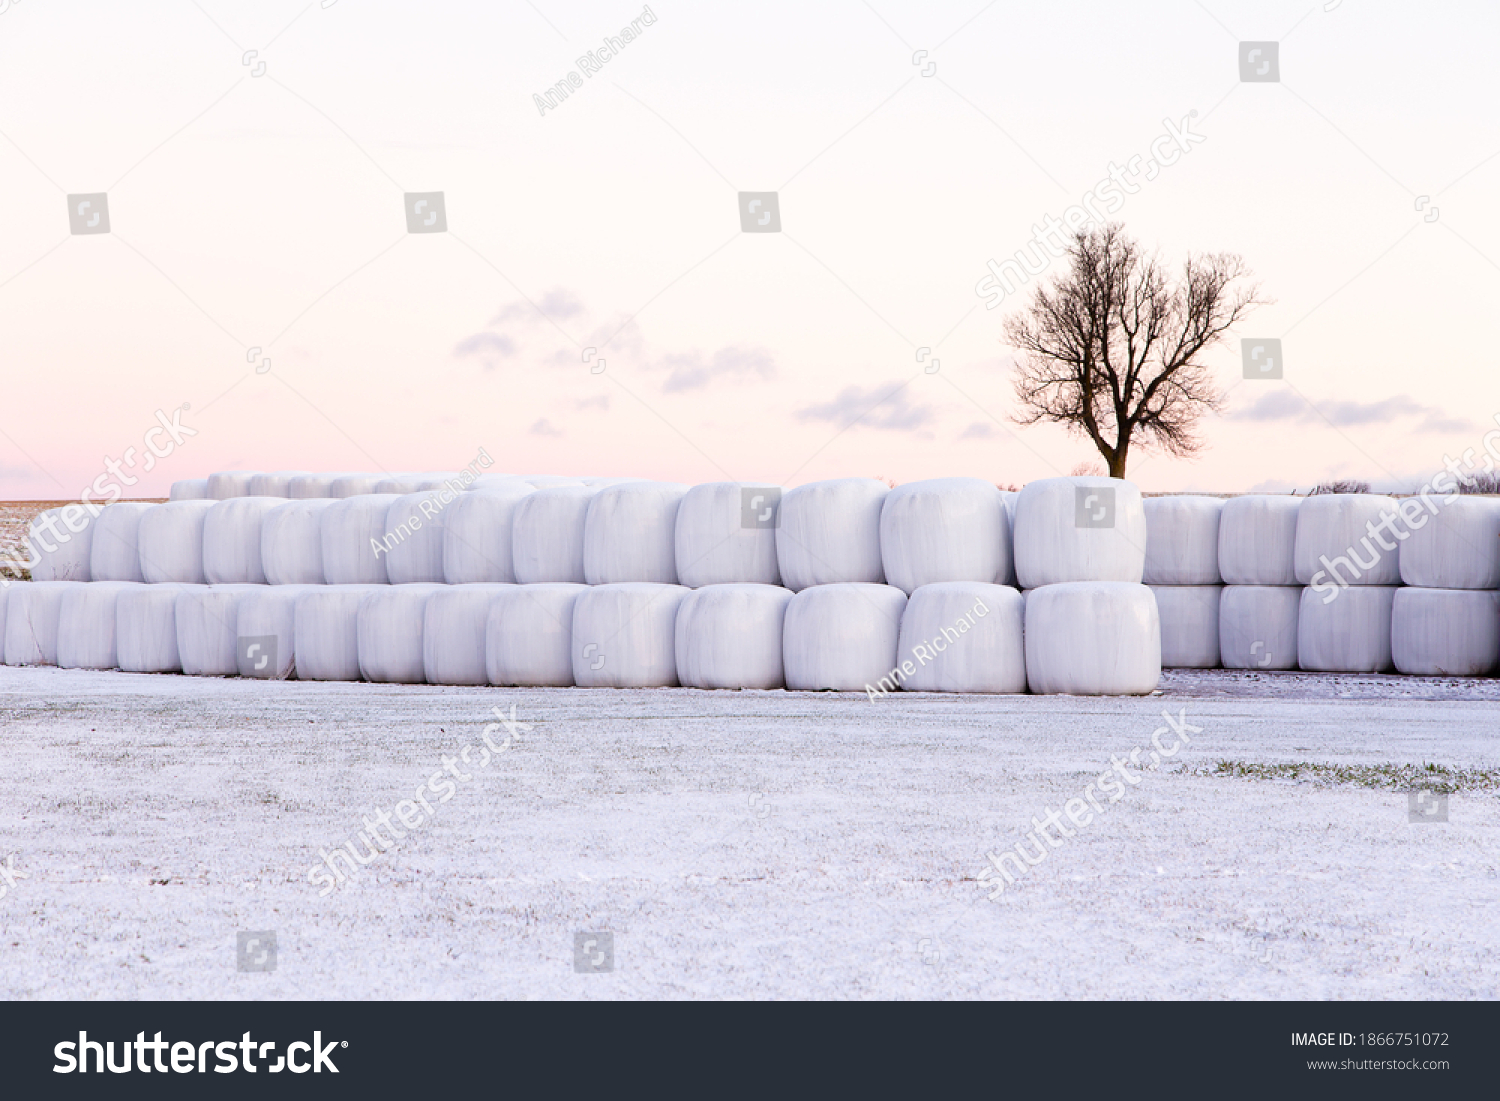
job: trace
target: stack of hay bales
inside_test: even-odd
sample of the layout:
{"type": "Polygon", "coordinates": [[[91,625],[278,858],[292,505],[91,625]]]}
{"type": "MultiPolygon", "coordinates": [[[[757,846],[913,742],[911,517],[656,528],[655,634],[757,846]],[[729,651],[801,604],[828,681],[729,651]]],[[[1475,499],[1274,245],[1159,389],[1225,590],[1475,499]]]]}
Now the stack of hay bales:
{"type": "Polygon", "coordinates": [[[1323,672],[1385,672],[1392,669],[1391,626],[1394,597],[1401,580],[1397,537],[1379,529],[1397,514],[1397,501],[1387,496],[1370,494],[1324,494],[1305,498],[1298,511],[1294,560],[1297,581],[1305,586],[1299,602],[1297,655],[1300,669],[1323,672]]]}
{"type": "Polygon", "coordinates": [[[1493,676],[1500,667],[1500,576],[1500,499],[1485,497],[1452,497],[1434,501],[1431,509],[1415,498],[1402,502],[1403,530],[1409,532],[1398,549],[1400,576],[1406,587],[1396,590],[1392,603],[1392,661],[1400,672],[1414,675],[1493,676]]]}
{"type": "Polygon", "coordinates": [[[1212,668],[1220,665],[1220,637],[1219,614],[1222,587],[1219,565],[1220,520],[1224,502],[1217,498],[1197,496],[1152,497],[1142,502],[1148,531],[1143,579],[1155,596],[1161,628],[1161,660],[1163,667],[1212,668]]]}
{"type": "Polygon", "coordinates": [[[1301,594],[1295,564],[1298,518],[1303,499],[1291,496],[1251,495],[1232,498],[1223,505],[1219,529],[1219,571],[1225,586],[1220,598],[1219,623],[1220,658],[1225,669],[1290,670],[1298,668],[1298,625],[1301,594]]]}

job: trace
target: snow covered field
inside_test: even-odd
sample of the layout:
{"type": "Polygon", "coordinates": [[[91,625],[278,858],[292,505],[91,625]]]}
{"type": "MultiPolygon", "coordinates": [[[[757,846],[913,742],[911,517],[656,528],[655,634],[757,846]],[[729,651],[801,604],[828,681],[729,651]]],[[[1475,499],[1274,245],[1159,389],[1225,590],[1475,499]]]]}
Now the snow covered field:
{"type": "Polygon", "coordinates": [[[1500,818],[1495,681],[1212,672],[1168,674],[1156,697],[1112,699],[756,692],[537,690],[279,682],[0,667],[0,860],[16,877],[0,901],[0,998],[528,998],[690,997],[947,998],[1493,998],[1500,995],[1500,818]],[[1202,732],[992,902],[975,878],[987,861],[1137,746],[1149,748],[1166,708],[1202,732]],[[467,745],[476,747],[449,802],[431,801],[431,818],[327,898],[306,876],[319,857],[413,792],[467,745]],[[1430,764],[1450,770],[1449,822],[1409,824],[1407,795],[1364,766],[1430,764]],[[279,954],[270,974],[236,970],[236,933],[274,930],[279,954]],[[611,931],[614,971],[574,973],[575,932],[611,931]],[[480,768],[483,729],[512,704],[529,730],[480,768]],[[1297,762],[1341,767],[1291,780],[1258,768],[1297,762]],[[1252,777],[1208,775],[1224,760],[1252,777]]]}

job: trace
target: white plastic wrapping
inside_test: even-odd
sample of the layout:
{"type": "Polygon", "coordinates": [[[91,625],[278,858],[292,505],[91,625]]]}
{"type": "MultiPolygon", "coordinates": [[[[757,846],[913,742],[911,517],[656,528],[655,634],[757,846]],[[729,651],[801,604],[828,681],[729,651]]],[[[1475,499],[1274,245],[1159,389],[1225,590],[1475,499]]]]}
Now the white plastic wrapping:
{"type": "Polygon", "coordinates": [[[326,584],[385,584],[389,582],[384,545],[387,535],[386,521],[391,505],[399,498],[386,494],[364,494],[338,500],[321,515],[322,558],[326,584]]]}
{"type": "Polygon", "coordinates": [[[890,675],[896,666],[901,622],[908,596],[896,587],[872,583],[832,583],[804,587],[786,607],[783,635],[783,662],[787,689],[796,690],[864,691],[890,675]]]}
{"type": "Polygon", "coordinates": [[[1151,585],[1158,611],[1161,640],[1161,665],[1165,668],[1214,668],[1220,665],[1220,636],[1219,613],[1223,585],[1187,586],[1151,585]]]}
{"type": "Polygon", "coordinates": [[[261,566],[267,583],[271,585],[318,585],[326,583],[322,554],[322,520],[324,512],[337,502],[330,498],[309,498],[288,501],[265,513],[261,526],[261,566]]]}
{"type": "Polygon", "coordinates": [[[375,484],[373,491],[377,493],[393,493],[401,496],[439,490],[446,487],[451,482],[459,482],[459,475],[455,472],[417,472],[385,476],[375,484]]]}
{"type": "Polygon", "coordinates": [[[392,502],[387,514],[384,559],[390,584],[443,583],[444,530],[447,522],[447,509],[461,496],[447,490],[417,492],[404,495],[392,502]]]}
{"type": "Polygon", "coordinates": [[[674,541],[677,582],[691,588],[721,584],[750,583],[779,586],[780,579],[775,542],[776,510],[782,491],[779,487],[755,483],[721,482],[694,486],[682,497],[677,511],[674,541]]]}
{"type": "Polygon", "coordinates": [[[1218,585],[1221,581],[1218,562],[1220,521],[1224,502],[1220,497],[1185,496],[1143,498],[1142,507],[1146,518],[1147,536],[1143,581],[1149,585],[1190,586],[1218,585]]]}
{"type": "Polygon", "coordinates": [[[1039,587],[1027,594],[1025,613],[1025,643],[1027,678],[1032,692],[1040,694],[1100,695],[1148,694],[1158,687],[1162,663],[1160,623],[1152,590],[1139,583],[1094,581],[1053,584],[1039,587]]]}
{"type": "Polygon", "coordinates": [[[675,537],[678,508],[689,487],[682,484],[644,481],[617,484],[598,489],[589,503],[584,533],[584,576],[589,585],[635,582],[677,584],[675,537]]]}
{"type": "Polygon", "coordinates": [[[788,491],[781,499],[776,537],[778,564],[783,586],[795,592],[816,585],[843,583],[883,584],[885,580],[880,542],[880,516],[889,487],[879,481],[862,477],[810,483],[788,491]]]}
{"type": "Polygon", "coordinates": [[[294,478],[310,476],[312,472],[302,471],[280,471],[272,473],[259,473],[251,478],[247,496],[290,498],[290,487],[294,478]]]}
{"type": "Polygon", "coordinates": [[[585,484],[581,479],[566,476],[546,475],[526,475],[521,478],[536,489],[566,486],[576,486],[585,484]]]}
{"type": "Polygon", "coordinates": [[[1011,490],[1000,491],[1006,514],[1006,529],[1009,535],[1010,541],[1007,546],[1007,565],[1004,577],[999,579],[998,583],[1015,588],[1019,588],[1015,570],[1014,547],[1015,504],[1020,492],[1011,490]]]}
{"type": "Polygon", "coordinates": [[[17,582],[9,585],[6,607],[4,647],[5,664],[14,666],[56,665],[59,621],[63,598],[68,591],[86,583],[53,581],[49,582],[17,582]]]}
{"type": "Polygon", "coordinates": [[[1219,625],[1220,662],[1225,669],[1293,670],[1298,668],[1298,625],[1302,588],[1289,586],[1228,585],[1220,596],[1219,625]]]}
{"type": "Polygon", "coordinates": [[[237,671],[241,676],[265,679],[287,679],[295,675],[295,608],[302,594],[314,590],[314,585],[287,585],[258,587],[239,600],[236,623],[237,645],[237,671]]]}
{"type": "Polygon", "coordinates": [[[340,475],[331,482],[328,495],[334,498],[341,499],[358,496],[375,494],[377,485],[386,479],[386,475],[353,473],[340,475]]]}
{"type": "Polygon", "coordinates": [[[955,581],[923,585],[911,594],[902,617],[898,655],[902,673],[875,687],[887,691],[896,682],[905,690],[974,693],[1021,693],[1027,690],[1024,644],[1024,599],[1015,588],[981,582],[955,581]]]}
{"type": "Polygon", "coordinates": [[[942,478],[903,484],[890,491],[884,500],[880,519],[880,542],[885,580],[910,595],[920,586],[941,582],[975,582],[991,584],[1004,579],[1012,571],[1009,518],[1000,489],[978,478],[942,478]]]}
{"type": "Polygon", "coordinates": [[[1304,498],[1287,495],[1248,495],[1227,499],[1221,511],[1219,533],[1219,571],[1224,584],[1240,586],[1290,586],[1298,584],[1294,562],[1298,515],[1304,498]]]}
{"type": "Polygon", "coordinates": [[[385,585],[329,585],[301,589],[296,599],[294,618],[294,646],[296,673],[298,680],[359,681],[361,677],[358,643],[358,612],[364,597],[372,592],[384,590],[385,585]]]}
{"type": "Polygon", "coordinates": [[[360,671],[365,680],[390,683],[424,683],[425,677],[423,630],[427,600],[444,587],[435,583],[393,584],[371,590],[361,601],[357,617],[358,650],[360,671]]]}
{"type": "Polygon", "coordinates": [[[771,689],[784,687],[782,644],[785,611],[794,594],[778,586],[754,583],[710,584],[691,591],[679,605],[675,630],[675,649],[679,684],[704,689],[771,689]]]}
{"type": "MultiPolygon", "coordinates": [[[[1341,585],[1388,586],[1400,584],[1399,541],[1386,530],[1370,532],[1370,525],[1380,526],[1390,517],[1397,517],[1397,501],[1387,496],[1370,494],[1323,494],[1306,498],[1299,508],[1294,556],[1295,573],[1298,584],[1316,586],[1323,592],[1341,585]]],[[[1399,531],[1401,522],[1398,517],[1390,523],[1399,531]]]]}
{"type": "Polygon", "coordinates": [[[442,565],[444,579],[448,584],[493,583],[516,583],[513,559],[513,523],[518,504],[534,491],[529,486],[518,482],[502,486],[491,485],[481,490],[462,494],[444,509],[442,565]]]}
{"type": "Polygon", "coordinates": [[[1468,496],[1445,503],[1443,498],[1429,496],[1431,510],[1418,497],[1400,501],[1401,521],[1391,525],[1407,535],[1398,552],[1401,579],[1406,585],[1430,588],[1482,590],[1500,588],[1500,498],[1468,496]]]}
{"type": "Polygon", "coordinates": [[[118,666],[116,639],[117,601],[124,591],[142,587],[136,582],[99,582],[72,586],[64,593],[59,609],[57,645],[57,665],[62,668],[109,670],[118,666]]]}
{"type": "Polygon", "coordinates": [[[138,545],[138,531],[141,518],[154,505],[138,502],[117,502],[104,508],[92,523],[93,534],[90,549],[90,581],[143,581],[138,545]]]}
{"type": "Polygon", "coordinates": [[[169,501],[192,500],[208,498],[208,479],[189,479],[185,480],[174,481],[170,487],[169,496],[169,501]]]}
{"type": "Polygon", "coordinates": [[[571,647],[574,682],[581,687],[672,687],[678,685],[675,645],[675,623],[679,605],[690,590],[676,585],[633,582],[592,586],[577,597],[574,607],[571,647]]]}
{"type": "Polygon", "coordinates": [[[334,497],[333,484],[344,475],[340,473],[314,473],[297,475],[289,480],[286,496],[290,499],[296,500],[317,499],[325,499],[334,497]]]}
{"type": "Polygon", "coordinates": [[[479,583],[445,587],[431,595],[425,607],[423,633],[423,663],[425,680],[430,684],[453,685],[483,685],[488,683],[486,655],[486,634],[491,608],[498,596],[517,586],[498,583],[479,583]]]}
{"type": "Polygon", "coordinates": [[[1364,673],[1392,671],[1391,626],[1395,586],[1359,585],[1340,590],[1335,599],[1327,600],[1315,588],[1304,589],[1300,600],[1298,624],[1298,661],[1304,671],[1364,673]]]}
{"type": "Polygon", "coordinates": [[[516,475],[497,472],[485,472],[477,475],[467,488],[472,491],[479,491],[495,486],[506,487],[523,484],[529,488],[533,488],[521,478],[516,475]]]}
{"type": "Polygon", "coordinates": [[[225,584],[205,587],[185,586],[177,593],[175,604],[178,651],[183,672],[190,675],[233,676],[238,674],[238,643],[237,624],[239,603],[247,596],[263,590],[253,584],[225,584]]]}
{"type": "Polygon", "coordinates": [[[1432,676],[1491,676],[1500,668],[1500,592],[1411,587],[1397,588],[1393,599],[1391,635],[1393,664],[1402,674],[1432,676]]]}
{"type": "Polygon", "coordinates": [[[140,673],[181,673],[175,609],[178,594],[191,586],[177,583],[130,586],[120,593],[116,603],[116,653],[118,666],[122,671],[140,673]]]}
{"type": "Polygon", "coordinates": [[[1027,589],[1060,583],[1093,581],[1139,583],[1143,577],[1147,529],[1140,491],[1133,482],[1102,477],[1067,477],[1036,480],[1023,487],[1016,501],[1013,541],[1016,574],[1020,587],[1027,589]]]}
{"type": "Polygon", "coordinates": [[[31,582],[13,582],[6,585],[0,585],[0,665],[5,662],[5,644],[7,609],[11,590],[18,584],[26,584],[31,582]]]}
{"type": "Polygon", "coordinates": [[[70,504],[62,507],[47,510],[32,519],[28,538],[36,563],[29,568],[32,581],[91,581],[90,563],[93,532],[92,516],[82,504],[70,504]]]}
{"type": "Polygon", "coordinates": [[[559,486],[538,489],[519,503],[513,518],[513,566],[517,582],[524,584],[555,582],[585,584],[584,559],[584,535],[589,502],[597,491],[585,486],[559,486]]]}
{"type": "Polygon", "coordinates": [[[171,502],[154,506],[141,516],[137,537],[143,581],[153,584],[169,583],[202,584],[206,581],[203,562],[204,528],[206,515],[221,503],[207,499],[171,502]]]}
{"type": "Polygon", "coordinates": [[[585,585],[568,583],[544,583],[509,587],[498,593],[491,603],[486,633],[486,662],[488,683],[498,685],[548,687],[568,687],[574,685],[571,646],[574,606],[578,596],[589,590],[585,585]]]}
{"type": "Polygon", "coordinates": [[[205,578],[210,585],[227,584],[266,584],[261,555],[263,521],[268,514],[285,503],[284,499],[264,497],[241,497],[220,501],[205,515],[203,529],[203,565],[205,578]]]}
{"type": "Polygon", "coordinates": [[[262,473],[258,471],[228,471],[212,473],[207,480],[207,495],[210,499],[219,500],[250,496],[251,492],[250,487],[255,477],[262,473]]]}
{"type": "Polygon", "coordinates": [[[612,485],[648,480],[637,477],[629,476],[582,476],[575,479],[559,479],[559,481],[575,482],[596,488],[602,488],[612,485]]]}

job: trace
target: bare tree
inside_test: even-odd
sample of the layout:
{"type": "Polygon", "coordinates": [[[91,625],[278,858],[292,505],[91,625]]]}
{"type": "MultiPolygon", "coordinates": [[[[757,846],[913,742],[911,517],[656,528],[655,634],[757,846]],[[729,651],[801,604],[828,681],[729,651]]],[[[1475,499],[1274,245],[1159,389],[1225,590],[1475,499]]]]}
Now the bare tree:
{"type": "Polygon", "coordinates": [[[1037,291],[1027,310],[1006,320],[1007,342],[1024,354],[1014,385],[1023,411],[1013,418],[1018,424],[1059,423],[1091,440],[1104,458],[1111,477],[1124,477],[1130,448],[1159,449],[1175,456],[1189,456],[1203,447],[1195,429],[1202,414],[1220,409],[1222,397],[1200,357],[1257,304],[1256,287],[1238,285],[1250,275],[1240,257],[1230,254],[1189,255],[1175,283],[1155,256],[1145,254],[1117,223],[1074,233],[1068,251],[1070,271],[1037,291]]]}

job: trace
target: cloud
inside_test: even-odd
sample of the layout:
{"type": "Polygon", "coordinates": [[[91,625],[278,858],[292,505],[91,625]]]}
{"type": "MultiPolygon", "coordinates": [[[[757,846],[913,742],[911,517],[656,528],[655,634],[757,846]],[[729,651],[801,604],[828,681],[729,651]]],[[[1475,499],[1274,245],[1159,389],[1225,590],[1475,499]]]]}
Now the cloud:
{"type": "Polygon", "coordinates": [[[558,287],[549,290],[535,301],[519,300],[503,306],[488,324],[492,327],[519,319],[541,321],[546,319],[538,316],[538,312],[555,320],[566,320],[584,312],[585,307],[575,294],[566,288],[558,287]]]}
{"type": "Polygon", "coordinates": [[[609,407],[610,400],[608,395],[600,395],[584,399],[575,400],[574,405],[575,409],[582,411],[587,409],[596,408],[607,411],[609,407]]]}
{"type": "Polygon", "coordinates": [[[773,356],[765,349],[753,347],[728,346],[717,350],[707,362],[700,352],[667,355],[658,366],[671,368],[671,372],[662,387],[664,392],[678,392],[702,388],[715,379],[742,379],[750,375],[769,380],[776,372],[773,356]]]}
{"type": "Polygon", "coordinates": [[[468,337],[455,346],[453,354],[457,356],[483,356],[487,361],[496,356],[506,358],[515,355],[518,350],[516,343],[509,336],[488,332],[482,332],[468,337]]]}
{"type": "Polygon", "coordinates": [[[841,391],[830,401],[805,407],[794,412],[795,418],[801,421],[829,421],[846,427],[858,423],[863,426],[890,431],[914,433],[930,438],[931,434],[927,429],[936,419],[934,407],[914,400],[908,388],[901,382],[867,388],[852,386],[841,391]]]}
{"type": "Polygon", "coordinates": [[[539,419],[531,425],[528,430],[529,434],[534,435],[550,437],[561,437],[563,433],[555,427],[551,425],[549,421],[545,419],[539,419]]]}
{"type": "Polygon", "coordinates": [[[1310,402],[1289,389],[1278,389],[1263,395],[1248,405],[1227,415],[1228,420],[1260,423],[1283,422],[1305,424],[1330,424],[1338,428],[1391,424],[1401,419],[1419,416],[1423,418],[1411,431],[1422,432],[1458,432],[1476,428],[1472,421],[1453,417],[1440,408],[1422,404],[1404,394],[1378,401],[1333,400],[1310,402]]]}
{"type": "Polygon", "coordinates": [[[968,425],[959,436],[959,440],[968,439],[989,439],[998,435],[993,425],[985,422],[973,422],[968,425]]]}

